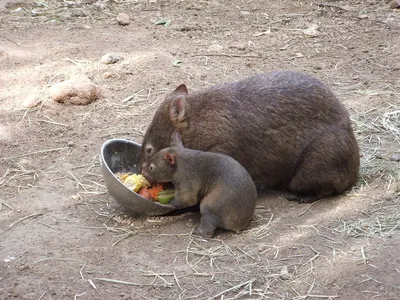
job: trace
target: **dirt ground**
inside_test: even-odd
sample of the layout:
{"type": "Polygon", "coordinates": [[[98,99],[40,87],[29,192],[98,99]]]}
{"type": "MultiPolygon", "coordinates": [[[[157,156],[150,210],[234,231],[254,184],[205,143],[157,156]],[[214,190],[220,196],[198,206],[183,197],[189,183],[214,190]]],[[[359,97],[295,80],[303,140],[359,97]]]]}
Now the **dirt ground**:
{"type": "Polygon", "coordinates": [[[400,206],[399,163],[390,158],[400,149],[400,12],[390,9],[386,1],[284,1],[235,0],[205,1],[64,1],[43,1],[14,0],[0,2],[0,299],[400,299],[400,206]],[[203,239],[190,234],[200,219],[197,211],[161,217],[135,217],[116,203],[107,192],[100,172],[99,155],[101,144],[113,137],[127,138],[140,143],[155,110],[167,93],[183,82],[191,91],[275,69],[294,69],[308,72],[326,82],[350,111],[362,154],[362,165],[359,184],[346,194],[310,204],[288,202],[279,191],[260,193],[255,216],[248,229],[239,234],[219,231],[213,239],[203,239]],[[49,87],[76,74],[86,74],[97,86],[103,96],[85,107],[55,103],[49,96],[49,87]],[[115,64],[102,64],[99,59],[108,52],[123,58],[115,64]],[[121,12],[130,15],[130,25],[117,25],[116,15],[121,12]],[[169,26],[153,24],[160,19],[172,20],[169,26]]]}

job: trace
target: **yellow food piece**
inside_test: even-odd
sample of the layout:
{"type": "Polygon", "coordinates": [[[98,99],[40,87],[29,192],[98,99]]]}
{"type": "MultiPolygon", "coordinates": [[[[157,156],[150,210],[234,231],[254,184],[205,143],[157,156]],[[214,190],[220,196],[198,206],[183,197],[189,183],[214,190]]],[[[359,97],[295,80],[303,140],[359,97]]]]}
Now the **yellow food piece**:
{"type": "Polygon", "coordinates": [[[122,174],[120,178],[121,178],[124,185],[131,189],[135,192],[137,192],[143,187],[150,187],[150,184],[144,176],[139,174],[129,174],[126,177],[127,174],[122,174]]]}
{"type": "Polygon", "coordinates": [[[119,177],[121,181],[124,181],[127,177],[131,175],[131,173],[127,173],[123,174],[119,174],[119,177]]]}

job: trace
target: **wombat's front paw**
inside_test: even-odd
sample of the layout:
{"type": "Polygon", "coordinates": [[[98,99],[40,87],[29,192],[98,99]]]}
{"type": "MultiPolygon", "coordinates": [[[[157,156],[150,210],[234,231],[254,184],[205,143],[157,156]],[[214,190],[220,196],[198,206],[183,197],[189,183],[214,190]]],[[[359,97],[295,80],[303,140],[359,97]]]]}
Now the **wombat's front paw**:
{"type": "Polygon", "coordinates": [[[215,229],[210,229],[212,228],[207,229],[203,227],[200,225],[194,229],[194,234],[201,236],[210,238],[213,237],[215,229]]]}
{"type": "Polygon", "coordinates": [[[316,196],[307,196],[293,195],[289,195],[285,197],[285,198],[290,201],[296,201],[300,203],[310,203],[314,202],[320,198],[316,196]]]}
{"type": "Polygon", "coordinates": [[[180,201],[176,201],[176,198],[175,198],[168,204],[170,205],[176,208],[176,209],[180,209],[184,207],[183,206],[181,202],[180,201]]]}

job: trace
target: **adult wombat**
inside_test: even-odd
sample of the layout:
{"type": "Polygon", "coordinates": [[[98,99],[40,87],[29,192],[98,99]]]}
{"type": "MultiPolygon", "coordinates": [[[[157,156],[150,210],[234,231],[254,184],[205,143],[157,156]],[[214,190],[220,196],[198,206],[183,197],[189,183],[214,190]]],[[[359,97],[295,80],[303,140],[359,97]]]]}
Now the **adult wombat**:
{"type": "Polygon", "coordinates": [[[335,194],[342,193],[356,182],[359,169],[359,149],[352,128],[348,112],[327,86],[320,81],[304,73],[293,71],[278,71],[258,75],[236,82],[220,85],[198,92],[189,94],[185,85],[181,85],[165,99],[158,109],[143,139],[141,165],[145,167],[152,155],[168,145],[171,134],[176,130],[180,130],[185,147],[194,149],[224,153],[234,158],[242,164],[250,174],[257,185],[263,185],[267,187],[289,189],[294,195],[291,199],[303,202],[309,202],[335,194]]]}
{"type": "Polygon", "coordinates": [[[222,228],[238,232],[245,228],[253,216],[256,204],[257,194],[255,185],[245,168],[233,158],[222,154],[188,149],[182,145],[180,134],[176,132],[172,137],[171,146],[156,153],[148,160],[148,164],[142,169],[142,173],[150,182],[172,182],[175,187],[175,198],[169,203],[177,208],[190,207],[200,203],[201,222],[194,232],[201,236],[212,237],[216,228],[222,228]]]}

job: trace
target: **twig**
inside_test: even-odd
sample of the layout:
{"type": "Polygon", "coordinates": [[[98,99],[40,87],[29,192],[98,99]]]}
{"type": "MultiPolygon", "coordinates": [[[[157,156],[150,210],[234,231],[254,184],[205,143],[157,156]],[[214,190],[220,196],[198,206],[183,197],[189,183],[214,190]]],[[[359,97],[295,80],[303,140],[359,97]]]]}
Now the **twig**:
{"type": "Polygon", "coordinates": [[[32,214],[24,217],[16,221],[8,226],[10,228],[16,224],[24,220],[32,217],[36,217],[44,214],[40,213],[38,214],[32,214]]]}
{"type": "Polygon", "coordinates": [[[89,283],[98,294],[100,294],[97,289],[97,288],[91,279],[87,279],[87,280],[89,283]]]}
{"type": "Polygon", "coordinates": [[[118,280],[105,278],[95,278],[95,279],[100,281],[113,283],[122,284],[130,285],[135,286],[155,286],[170,287],[170,285],[162,284],[142,284],[130,282],[118,280]]]}
{"type": "Polygon", "coordinates": [[[225,295],[224,294],[226,293],[239,288],[246,285],[253,283],[255,280],[256,279],[251,279],[251,280],[244,282],[232,287],[221,292],[207,299],[210,300],[220,297],[219,296],[225,295]]]}
{"type": "Polygon", "coordinates": [[[9,209],[14,210],[15,210],[13,207],[8,204],[3,200],[0,199],[0,212],[2,209],[2,205],[4,205],[8,207],[9,209]]]}
{"type": "Polygon", "coordinates": [[[227,57],[244,58],[262,58],[262,56],[256,55],[246,55],[234,54],[216,53],[210,53],[206,54],[198,54],[192,55],[192,57],[203,56],[222,56],[227,57]]]}
{"type": "Polygon", "coordinates": [[[365,247],[361,246],[361,254],[364,264],[368,264],[366,263],[368,262],[366,257],[365,254],[364,248],[365,247]]]}
{"type": "Polygon", "coordinates": [[[326,4],[315,2],[313,1],[314,4],[320,7],[330,7],[339,9],[345,11],[349,11],[349,10],[343,7],[332,4],[326,4]]]}
{"type": "Polygon", "coordinates": [[[42,122],[51,124],[56,125],[62,126],[64,127],[68,127],[68,125],[60,123],[53,121],[41,120],[37,120],[37,122],[42,122]]]}
{"type": "Polygon", "coordinates": [[[74,296],[74,300],[77,300],[77,298],[86,294],[87,292],[87,291],[82,293],[78,293],[74,296]]]}
{"type": "Polygon", "coordinates": [[[298,217],[299,217],[306,213],[311,207],[321,201],[319,200],[316,201],[311,204],[310,205],[307,209],[298,215],[298,217]]]}
{"type": "Polygon", "coordinates": [[[85,279],[82,272],[85,266],[86,266],[86,262],[81,268],[80,271],[80,275],[83,280],[85,279]]]}
{"type": "Polygon", "coordinates": [[[179,283],[179,281],[174,271],[173,270],[173,274],[175,281],[180,289],[181,290],[183,290],[179,283]]]}
{"type": "Polygon", "coordinates": [[[39,298],[38,300],[41,300],[43,297],[47,292],[46,290],[39,298]]]}
{"type": "Polygon", "coordinates": [[[87,191],[86,187],[77,179],[71,171],[69,171],[70,174],[77,183],[77,185],[82,187],[85,191],[87,191]]]}
{"type": "Polygon", "coordinates": [[[56,257],[46,257],[41,259],[40,259],[31,263],[32,265],[40,262],[51,260],[70,261],[75,262],[82,264],[86,263],[85,262],[75,259],[66,258],[56,257]]]}
{"type": "Polygon", "coordinates": [[[44,150],[36,151],[23,154],[14,156],[6,157],[1,158],[0,160],[6,160],[18,158],[33,155],[38,154],[42,154],[44,153],[57,151],[69,148],[71,147],[58,147],[60,148],[56,148],[44,150]]]}

